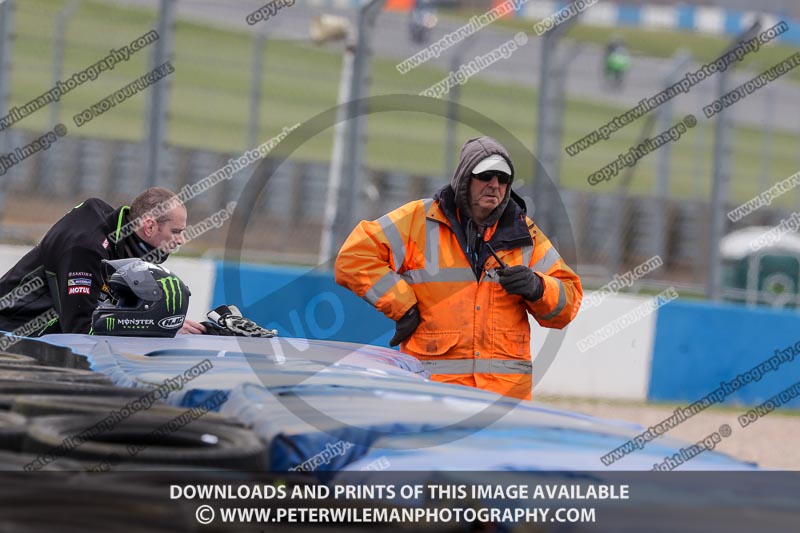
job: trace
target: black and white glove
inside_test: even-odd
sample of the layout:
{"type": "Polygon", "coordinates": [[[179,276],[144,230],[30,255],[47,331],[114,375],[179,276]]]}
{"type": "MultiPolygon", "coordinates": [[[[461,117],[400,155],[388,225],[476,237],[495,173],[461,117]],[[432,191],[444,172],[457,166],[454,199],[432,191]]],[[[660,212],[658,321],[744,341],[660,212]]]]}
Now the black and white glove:
{"type": "Polygon", "coordinates": [[[253,321],[243,317],[241,313],[237,307],[233,305],[222,305],[206,314],[209,320],[202,322],[206,329],[206,334],[228,336],[259,337],[271,338],[277,336],[277,330],[263,328],[253,321]]]}
{"type": "Polygon", "coordinates": [[[523,265],[516,265],[518,266],[509,267],[498,270],[499,280],[501,286],[505,289],[507,293],[519,295],[529,301],[535,301],[541,298],[543,294],[544,288],[542,281],[531,269],[523,265]]]}

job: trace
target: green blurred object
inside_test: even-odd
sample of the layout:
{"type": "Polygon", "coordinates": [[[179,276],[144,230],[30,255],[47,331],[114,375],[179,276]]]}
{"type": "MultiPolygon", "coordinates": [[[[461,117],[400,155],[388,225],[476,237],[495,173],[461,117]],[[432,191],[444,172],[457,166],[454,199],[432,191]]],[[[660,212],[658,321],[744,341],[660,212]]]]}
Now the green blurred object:
{"type": "Polygon", "coordinates": [[[786,233],[774,243],[754,250],[751,243],[758,243],[760,237],[774,228],[768,227],[750,227],[727,235],[720,244],[723,260],[723,286],[726,300],[754,305],[764,305],[776,308],[786,308],[797,309],[800,305],[800,237],[793,233],[786,233]]]}
{"type": "Polygon", "coordinates": [[[621,52],[614,52],[609,55],[607,59],[607,68],[614,72],[625,72],[628,68],[630,64],[630,59],[627,53],[621,52]]]}

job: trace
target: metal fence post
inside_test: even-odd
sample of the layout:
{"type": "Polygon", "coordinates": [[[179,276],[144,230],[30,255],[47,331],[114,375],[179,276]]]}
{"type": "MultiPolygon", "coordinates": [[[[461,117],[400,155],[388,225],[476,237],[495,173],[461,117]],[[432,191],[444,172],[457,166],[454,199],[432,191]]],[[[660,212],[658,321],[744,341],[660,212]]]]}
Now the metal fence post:
{"type": "MultiPolygon", "coordinates": [[[[146,120],[145,126],[146,132],[147,160],[145,182],[149,188],[163,181],[163,173],[167,125],[169,86],[170,81],[167,77],[152,85],[150,91],[149,107],[145,116],[146,120]]],[[[175,4],[177,0],[161,0],[157,31],[159,36],[153,56],[152,69],[170,60],[172,54],[175,11],[175,4]]]]}
{"type": "Polygon", "coordinates": [[[347,127],[346,105],[350,82],[352,75],[354,56],[354,44],[348,42],[343,55],[337,104],[338,105],[336,122],[334,126],[332,154],[330,162],[328,185],[328,195],[323,216],[323,227],[320,246],[319,264],[324,264],[335,257],[334,245],[338,244],[334,242],[338,237],[336,224],[339,218],[338,207],[340,200],[343,165],[345,138],[347,127]]]}
{"type": "MultiPolygon", "coordinates": [[[[450,90],[448,96],[444,156],[444,177],[447,181],[452,177],[455,171],[455,165],[454,161],[457,148],[456,145],[456,133],[458,122],[458,104],[460,100],[461,84],[455,84],[450,90]]],[[[472,34],[458,44],[452,56],[450,64],[450,72],[456,72],[463,63],[463,58],[466,51],[474,41],[474,34],[472,34]]]]}
{"type": "Polygon", "coordinates": [[[259,145],[258,139],[260,122],[260,108],[263,68],[264,56],[264,52],[267,36],[263,33],[256,33],[253,41],[252,60],[251,69],[252,75],[251,80],[250,103],[247,145],[250,150],[259,145]]]}
{"type": "MultiPolygon", "coordinates": [[[[9,95],[12,64],[13,23],[14,0],[7,0],[0,4],[0,116],[7,116],[9,109],[9,95]]],[[[0,131],[0,153],[5,154],[9,152],[9,131],[0,131]]],[[[0,179],[0,219],[4,210],[7,183],[7,179],[0,179]]]]}
{"type": "MultiPolygon", "coordinates": [[[[537,161],[533,161],[534,177],[532,185],[528,188],[535,205],[533,212],[536,222],[546,232],[556,230],[551,223],[548,206],[553,202],[548,193],[555,193],[545,181],[549,178],[553,186],[558,187],[560,180],[561,147],[563,127],[563,100],[567,66],[579,49],[577,47],[558,58],[556,56],[559,42],[565,32],[577,22],[581,15],[577,15],[544,33],[541,45],[541,58],[539,91],[537,109],[536,149],[535,156],[537,161]]],[[[556,238],[553,233],[550,238],[556,238]]]]}
{"type": "Polygon", "coordinates": [[[342,182],[335,226],[335,246],[332,250],[331,259],[357,222],[358,212],[358,198],[363,185],[364,136],[366,119],[363,99],[368,96],[368,91],[371,51],[370,44],[372,30],[377,16],[380,12],[386,0],[371,0],[359,8],[357,27],[356,45],[353,61],[347,107],[347,126],[345,140],[342,182]]]}
{"type": "MultiPolygon", "coordinates": [[[[719,246],[725,232],[726,224],[725,210],[729,194],[730,170],[730,155],[732,142],[731,115],[726,109],[717,114],[714,137],[712,194],[710,209],[711,221],[708,248],[708,258],[706,288],[706,298],[713,301],[719,301],[722,296],[722,267],[719,246]]],[[[750,28],[738,36],[725,52],[728,52],[740,42],[753,37],[761,28],[761,23],[758,19],[750,28]]],[[[725,94],[728,90],[731,69],[727,69],[718,74],[718,98],[725,94]]]]}
{"type": "MultiPolygon", "coordinates": [[[[669,196],[669,185],[670,163],[672,147],[672,143],[667,143],[656,151],[656,173],[654,187],[654,194],[657,200],[654,204],[653,218],[654,222],[654,244],[653,248],[658,256],[664,258],[666,254],[666,202],[669,196]]],[[[677,53],[674,59],[672,67],[664,79],[664,88],[668,87],[679,80],[681,75],[687,68],[690,62],[691,56],[686,51],[677,53]]],[[[672,126],[673,106],[673,100],[668,100],[660,107],[658,119],[658,131],[666,131],[672,126]]]]}
{"type": "MultiPolygon", "coordinates": [[[[70,19],[77,10],[80,5],[80,0],[71,0],[58,14],[54,24],[53,39],[52,78],[52,86],[55,87],[61,80],[63,76],[63,69],[65,46],[65,37],[67,25],[70,19]]],[[[57,157],[57,147],[47,151],[44,155],[44,173],[38,173],[38,176],[44,176],[49,177],[53,176],[57,157]]],[[[50,105],[49,124],[51,128],[58,124],[60,120],[60,99],[53,101],[50,105]]],[[[35,183],[33,188],[38,188],[39,183],[35,183]]]]}

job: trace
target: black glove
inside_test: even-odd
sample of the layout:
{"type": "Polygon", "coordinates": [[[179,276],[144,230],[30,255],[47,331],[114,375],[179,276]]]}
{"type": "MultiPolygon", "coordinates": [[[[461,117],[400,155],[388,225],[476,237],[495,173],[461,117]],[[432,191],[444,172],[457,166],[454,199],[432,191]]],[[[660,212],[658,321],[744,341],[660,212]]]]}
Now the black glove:
{"type": "Polygon", "coordinates": [[[544,288],[542,281],[534,272],[527,267],[522,265],[512,266],[498,270],[499,280],[502,287],[510,294],[522,295],[527,301],[535,301],[541,298],[543,294],[544,288]]]}
{"type": "Polygon", "coordinates": [[[228,336],[261,337],[273,337],[277,335],[277,330],[269,330],[263,328],[251,320],[244,318],[236,306],[232,305],[222,305],[207,314],[209,320],[200,323],[206,327],[206,334],[228,336]]]}
{"type": "Polygon", "coordinates": [[[390,347],[396,346],[411,336],[411,335],[420,324],[420,317],[418,309],[416,305],[415,305],[407,311],[403,317],[396,321],[396,331],[393,337],[389,342],[390,347]]]}

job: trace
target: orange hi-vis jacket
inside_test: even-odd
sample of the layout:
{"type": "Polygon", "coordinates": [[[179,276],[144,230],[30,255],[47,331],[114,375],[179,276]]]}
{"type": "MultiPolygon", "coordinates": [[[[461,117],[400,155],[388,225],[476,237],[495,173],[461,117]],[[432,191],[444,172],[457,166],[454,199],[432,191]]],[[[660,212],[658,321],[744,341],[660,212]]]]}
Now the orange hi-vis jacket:
{"type": "Polygon", "coordinates": [[[534,303],[506,292],[500,284],[496,269],[500,265],[489,255],[478,280],[452,228],[453,221],[445,215],[437,199],[411,201],[375,221],[363,221],[355,228],[342,247],[335,263],[336,281],[354,292],[393,320],[399,320],[415,303],[418,307],[421,321],[417,329],[400,347],[403,352],[417,357],[431,373],[433,380],[476,387],[516,398],[531,399],[532,388],[529,312],[543,327],[563,328],[573,319],[580,307],[582,296],[581,280],[566,264],[541,230],[514,204],[516,238],[497,242],[498,225],[509,225],[505,216],[487,230],[483,240],[492,242],[498,256],[509,266],[526,264],[543,280],[543,297],[534,303]]]}

